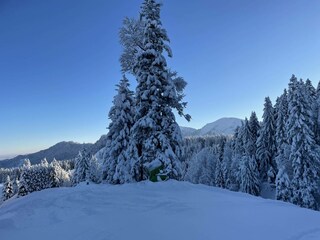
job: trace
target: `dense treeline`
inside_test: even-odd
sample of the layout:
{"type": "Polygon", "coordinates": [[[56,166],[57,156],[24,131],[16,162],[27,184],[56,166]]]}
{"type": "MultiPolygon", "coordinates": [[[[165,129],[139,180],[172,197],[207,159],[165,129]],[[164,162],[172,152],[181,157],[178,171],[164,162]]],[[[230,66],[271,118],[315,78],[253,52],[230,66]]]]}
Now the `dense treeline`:
{"type": "MultiPolygon", "coordinates": [[[[263,119],[259,124],[255,113],[253,112],[249,120],[245,119],[244,123],[241,127],[237,129],[232,140],[227,142],[224,149],[224,156],[221,163],[215,165],[215,172],[223,171],[218,178],[223,177],[221,186],[255,195],[260,195],[260,187],[262,182],[268,182],[276,188],[276,199],[290,202],[300,206],[317,210],[319,207],[319,175],[320,158],[319,154],[320,122],[319,112],[320,106],[320,86],[316,90],[312,85],[310,80],[299,80],[293,75],[289,83],[288,90],[284,90],[283,94],[277,98],[275,106],[273,106],[269,98],[265,99],[263,119]]],[[[211,185],[213,181],[206,183],[211,185]]]]}
{"type": "MultiPolygon", "coordinates": [[[[21,173],[23,169],[23,166],[19,166],[21,167],[7,168],[0,168],[0,183],[2,183],[6,182],[8,175],[10,178],[11,179],[20,179],[21,173]]],[[[66,171],[69,171],[74,169],[74,160],[59,160],[58,162],[61,167],[62,168],[66,171]]],[[[42,162],[47,160],[43,158],[42,162]]],[[[24,164],[26,160],[25,158],[24,162],[24,164]]],[[[56,160],[54,159],[54,161],[58,161],[56,160]]]]}
{"type": "Polygon", "coordinates": [[[74,165],[73,161],[71,160],[60,161],[54,160],[49,164],[46,159],[43,159],[40,164],[31,165],[30,161],[26,158],[22,167],[16,168],[0,169],[0,173],[1,179],[4,184],[2,197],[4,201],[15,195],[19,196],[23,196],[35,191],[39,191],[48,188],[67,186],[71,186],[71,170],[73,169],[74,165]]]}

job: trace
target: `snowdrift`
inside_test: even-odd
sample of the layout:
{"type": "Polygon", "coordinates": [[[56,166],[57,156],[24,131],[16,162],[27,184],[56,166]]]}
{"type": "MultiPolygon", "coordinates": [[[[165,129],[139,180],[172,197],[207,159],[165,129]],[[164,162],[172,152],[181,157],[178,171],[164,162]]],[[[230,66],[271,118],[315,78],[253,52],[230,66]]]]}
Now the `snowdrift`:
{"type": "Polygon", "coordinates": [[[277,239],[281,240],[312,239],[320,239],[320,212],[300,208],[291,204],[255,197],[249,195],[201,185],[196,185],[185,182],[168,181],[159,183],[146,182],[114,186],[102,184],[80,185],[74,188],[65,188],[49,189],[17,199],[11,199],[0,205],[0,239],[12,240],[29,239],[62,240],[66,239],[87,240],[124,240],[128,239],[151,240],[168,240],[172,239],[195,240],[233,240],[238,239],[251,240],[264,240],[277,239]]]}

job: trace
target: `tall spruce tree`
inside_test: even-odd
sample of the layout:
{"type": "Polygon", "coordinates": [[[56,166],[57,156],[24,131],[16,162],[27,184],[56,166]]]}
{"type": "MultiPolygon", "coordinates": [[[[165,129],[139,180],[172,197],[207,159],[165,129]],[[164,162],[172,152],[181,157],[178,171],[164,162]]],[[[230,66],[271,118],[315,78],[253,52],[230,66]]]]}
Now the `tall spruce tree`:
{"type": "Polygon", "coordinates": [[[231,189],[233,184],[235,183],[235,178],[232,176],[236,175],[233,173],[232,164],[232,144],[233,140],[228,140],[225,145],[224,149],[223,158],[222,164],[223,178],[224,179],[226,188],[231,189]]]}
{"type": "Polygon", "coordinates": [[[136,121],[133,127],[133,135],[138,157],[133,162],[132,174],[137,181],[148,179],[151,170],[157,167],[161,168],[162,174],[174,179],[180,179],[182,174],[179,159],[181,151],[181,145],[182,139],[180,129],[175,119],[172,109],[176,108],[179,114],[189,119],[189,115],[184,115],[183,110],[186,103],[182,103],[169,71],[163,52],[166,50],[170,58],[172,56],[171,49],[167,44],[169,41],[166,31],[162,26],[160,18],[160,4],[153,0],[145,0],[142,5],[141,12],[141,18],[144,23],[142,48],[143,50],[138,54],[136,62],[134,66],[133,72],[137,79],[138,83],[136,90],[136,121]]]}
{"type": "Polygon", "coordinates": [[[259,134],[260,126],[260,124],[257,117],[255,112],[253,111],[251,114],[249,121],[249,125],[250,135],[251,140],[250,140],[252,144],[251,148],[249,152],[250,156],[254,157],[256,160],[256,145],[259,134]]]}
{"type": "Polygon", "coordinates": [[[117,94],[114,98],[112,107],[109,113],[109,119],[112,121],[109,125],[109,131],[107,135],[107,139],[106,150],[104,158],[104,177],[109,183],[120,184],[132,181],[132,178],[130,174],[130,162],[132,157],[129,150],[131,142],[131,130],[134,123],[134,101],[133,92],[129,88],[130,84],[127,78],[124,75],[123,78],[117,86],[117,94]]]}
{"type": "Polygon", "coordinates": [[[292,182],[291,183],[293,195],[291,200],[293,203],[303,207],[314,209],[318,209],[318,205],[315,197],[318,192],[317,182],[318,178],[317,168],[319,164],[319,157],[315,150],[315,141],[312,129],[312,113],[310,104],[308,102],[308,98],[311,96],[306,96],[306,87],[302,81],[298,82],[295,76],[293,74],[289,84],[289,117],[287,123],[287,127],[288,141],[291,148],[289,159],[292,164],[293,172],[292,182]]]}
{"type": "Polygon", "coordinates": [[[269,172],[275,171],[276,167],[275,161],[274,159],[276,151],[275,144],[275,128],[274,109],[271,102],[270,98],[266,96],[265,100],[263,117],[263,121],[259,132],[259,136],[257,140],[257,150],[256,155],[258,162],[260,173],[263,181],[268,179],[273,183],[276,177],[268,176],[269,172]]]}
{"type": "Polygon", "coordinates": [[[289,201],[291,199],[291,195],[290,180],[288,174],[292,173],[292,169],[291,164],[289,161],[289,151],[290,153],[289,146],[287,140],[287,136],[286,125],[288,118],[288,99],[286,88],[283,93],[277,100],[276,115],[277,115],[276,122],[276,129],[275,133],[277,154],[276,152],[276,160],[277,166],[279,170],[276,177],[276,199],[285,201],[289,201]]]}
{"type": "Polygon", "coordinates": [[[248,193],[254,195],[259,195],[260,191],[260,185],[259,172],[254,154],[255,142],[253,141],[254,137],[250,128],[249,122],[246,117],[243,128],[243,135],[242,135],[244,146],[244,153],[242,157],[240,162],[239,169],[240,191],[248,193]]]}
{"type": "Polygon", "coordinates": [[[315,138],[317,145],[320,145],[320,81],[319,81],[317,86],[315,100],[314,116],[316,120],[315,125],[315,138]]]}

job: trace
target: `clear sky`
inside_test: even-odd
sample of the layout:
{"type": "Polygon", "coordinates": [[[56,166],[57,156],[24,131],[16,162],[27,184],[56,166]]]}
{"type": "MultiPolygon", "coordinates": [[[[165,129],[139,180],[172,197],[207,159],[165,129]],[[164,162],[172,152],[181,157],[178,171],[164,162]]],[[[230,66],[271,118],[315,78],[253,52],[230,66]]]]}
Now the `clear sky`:
{"type": "MultiPolygon", "coordinates": [[[[118,31],[125,16],[137,17],[141,0],[13,0],[0,0],[0,155],[27,153],[48,147],[60,141],[93,142],[107,132],[106,128],[109,122],[107,116],[115,91],[115,86],[121,77],[120,68],[118,60],[121,50],[118,40],[118,31]]],[[[216,0],[163,0],[162,21],[169,35],[174,56],[169,62],[170,67],[178,71],[188,82],[186,101],[190,102],[187,111],[194,119],[189,123],[178,117],[179,125],[198,128],[221,117],[236,117],[243,118],[255,110],[260,118],[262,112],[264,97],[269,95],[273,101],[285,88],[292,73],[301,78],[310,78],[315,85],[320,79],[320,1],[274,0],[251,1],[243,0],[220,1],[216,0]]]]}

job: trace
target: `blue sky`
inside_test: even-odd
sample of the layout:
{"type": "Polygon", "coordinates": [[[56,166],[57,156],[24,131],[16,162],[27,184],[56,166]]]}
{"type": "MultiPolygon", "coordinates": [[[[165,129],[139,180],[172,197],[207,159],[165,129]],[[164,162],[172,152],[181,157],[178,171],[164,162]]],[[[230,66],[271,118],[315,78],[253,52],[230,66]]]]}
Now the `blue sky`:
{"type": "MultiPolygon", "coordinates": [[[[118,40],[118,31],[125,16],[137,17],[141,0],[45,0],[0,0],[0,155],[27,153],[43,149],[61,141],[93,142],[107,132],[106,128],[109,122],[107,116],[115,91],[115,86],[121,77],[120,68],[118,60],[121,50],[118,40]]],[[[304,79],[309,78],[316,84],[320,79],[320,13],[320,2],[315,0],[307,1],[290,0],[286,1],[267,0],[261,1],[232,0],[226,1],[200,0],[195,1],[163,0],[162,21],[169,34],[174,57],[168,61],[171,68],[175,69],[187,80],[186,99],[189,103],[187,111],[194,119],[189,123],[178,117],[178,124],[198,128],[221,117],[234,117],[245,118],[253,109],[261,116],[265,96],[270,96],[273,101],[285,88],[292,73],[304,79]]]]}

